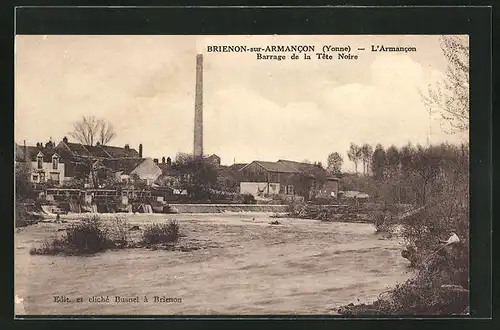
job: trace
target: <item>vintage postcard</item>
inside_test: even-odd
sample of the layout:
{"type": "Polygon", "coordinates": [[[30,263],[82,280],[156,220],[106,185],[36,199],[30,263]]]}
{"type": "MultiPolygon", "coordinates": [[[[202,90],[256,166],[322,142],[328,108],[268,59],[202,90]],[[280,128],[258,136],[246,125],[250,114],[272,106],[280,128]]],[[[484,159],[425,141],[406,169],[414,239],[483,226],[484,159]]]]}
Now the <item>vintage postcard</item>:
{"type": "Polygon", "coordinates": [[[468,315],[469,296],[469,39],[467,35],[19,35],[15,36],[15,308],[17,317],[32,315],[468,315]]]}

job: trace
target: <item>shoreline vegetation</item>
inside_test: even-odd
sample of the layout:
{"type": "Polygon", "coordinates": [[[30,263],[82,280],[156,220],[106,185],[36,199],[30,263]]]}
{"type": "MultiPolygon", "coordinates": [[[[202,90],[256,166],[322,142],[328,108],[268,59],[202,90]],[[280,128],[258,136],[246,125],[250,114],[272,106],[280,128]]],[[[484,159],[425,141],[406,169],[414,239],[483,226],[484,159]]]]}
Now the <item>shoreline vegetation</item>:
{"type": "MultiPolygon", "coordinates": [[[[61,230],[62,233],[44,241],[41,246],[32,248],[29,254],[36,255],[60,255],[73,256],[92,255],[110,250],[130,248],[144,248],[172,250],[176,249],[175,244],[182,235],[179,230],[179,225],[177,221],[173,220],[161,223],[153,223],[146,226],[142,229],[137,226],[131,226],[125,218],[117,216],[107,221],[96,215],[87,218],[83,218],[71,224],[66,228],[61,230]]],[[[180,250],[187,250],[181,247],[180,250]]]]}

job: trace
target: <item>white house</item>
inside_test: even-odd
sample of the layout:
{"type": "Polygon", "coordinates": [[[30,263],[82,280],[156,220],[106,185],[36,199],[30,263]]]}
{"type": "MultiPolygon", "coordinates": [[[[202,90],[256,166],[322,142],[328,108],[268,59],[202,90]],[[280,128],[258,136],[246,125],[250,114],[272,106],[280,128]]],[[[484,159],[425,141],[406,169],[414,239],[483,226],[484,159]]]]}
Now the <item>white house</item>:
{"type": "Polygon", "coordinates": [[[115,180],[122,182],[130,182],[135,175],[140,179],[145,181],[148,185],[152,185],[162,173],[160,168],[157,163],[150,158],[113,158],[109,159],[103,159],[98,161],[94,166],[103,166],[114,173],[115,180]]]}
{"type": "Polygon", "coordinates": [[[21,163],[26,165],[29,172],[29,178],[32,183],[52,183],[60,186],[63,182],[65,177],[65,166],[63,161],[54,148],[54,146],[51,141],[44,146],[40,143],[36,146],[22,146],[16,145],[16,162],[21,163]]]}

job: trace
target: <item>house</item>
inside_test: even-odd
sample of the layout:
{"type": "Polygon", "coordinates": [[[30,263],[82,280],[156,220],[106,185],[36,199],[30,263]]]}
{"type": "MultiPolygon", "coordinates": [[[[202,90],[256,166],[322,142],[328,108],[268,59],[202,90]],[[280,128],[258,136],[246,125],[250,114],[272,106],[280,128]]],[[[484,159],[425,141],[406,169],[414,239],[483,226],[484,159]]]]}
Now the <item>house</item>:
{"type": "Polygon", "coordinates": [[[221,165],[221,161],[220,157],[214,154],[204,157],[205,162],[212,165],[216,167],[219,167],[221,165]]]}
{"type": "Polygon", "coordinates": [[[136,179],[143,180],[150,187],[158,178],[162,172],[157,163],[150,158],[106,158],[97,160],[92,167],[100,173],[101,178],[107,178],[111,176],[116,181],[125,183],[132,182],[136,179]]]}
{"type": "Polygon", "coordinates": [[[181,183],[187,180],[187,175],[178,169],[174,166],[172,166],[171,158],[169,156],[165,161],[165,157],[162,157],[162,162],[157,164],[160,168],[162,173],[158,178],[155,183],[160,186],[165,187],[177,188],[180,187],[181,183]]]}
{"type": "Polygon", "coordinates": [[[51,183],[56,185],[60,185],[63,183],[65,176],[65,164],[61,156],[57,153],[53,142],[49,141],[44,145],[41,143],[37,143],[37,146],[23,146],[15,145],[15,159],[17,164],[24,164],[29,172],[29,178],[32,183],[51,183]]]}
{"type": "Polygon", "coordinates": [[[223,191],[238,192],[239,190],[240,178],[240,174],[239,170],[249,164],[234,164],[229,166],[224,165],[220,165],[218,169],[218,173],[217,180],[218,185],[223,191]]]}
{"type": "Polygon", "coordinates": [[[251,194],[255,196],[276,195],[283,195],[288,196],[299,195],[306,199],[323,198],[330,198],[338,196],[338,183],[339,179],[331,176],[320,166],[311,164],[285,160],[280,160],[276,162],[260,161],[254,161],[240,169],[240,193],[245,194],[251,194]]]}
{"type": "Polygon", "coordinates": [[[142,158],[142,144],[139,145],[139,152],[129,146],[128,144],[123,147],[108,146],[98,143],[94,146],[84,145],[80,143],[69,142],[68,138],[64,137],[62,141],[55,147],[59,155],[66,160],[65,179],[69,180],[73,178],[85,176],[89,171],[91,166],[96,160],[105,159],[123,159],[127,158],[140,159],[142,158]]]}

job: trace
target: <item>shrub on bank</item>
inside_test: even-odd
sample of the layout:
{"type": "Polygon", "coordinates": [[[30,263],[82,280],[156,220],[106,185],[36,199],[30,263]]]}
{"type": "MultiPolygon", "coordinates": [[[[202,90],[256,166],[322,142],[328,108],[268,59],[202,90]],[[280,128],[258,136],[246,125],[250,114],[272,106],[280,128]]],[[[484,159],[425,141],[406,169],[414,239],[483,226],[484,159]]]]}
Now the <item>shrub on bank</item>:
{"type": "Polygon", "coordinates": [[[142,238],[142,243],[147,245],[151,245],[165,243],[169,243],[177,241],[179,237],[179,226],[178,222],[174,220],[170,220],[168,223],[158,224],[152,224],[146,227],[143,233],[142,238]]]}
{"type": "Polygon", "coordinates": [[[26,205],[16,200],[15,207],[15,227],[18,228],[25,227],[29,225],[35,224],[43,219],[43,216],[30,212],[26,205]]]}
{"type": "Polygon", "coordinates": [[[84,218],[75,224],[71,225],[62,236],[53,238],[44,242],[40,248],[34,248],[29,252],[32,254],[42,254],[55,255],[60,253],[68,255],[81,255],[98,253],[113,248],[122,248],[127,246],[128,242],[127,224],[124,219],[117,218],[109,225],[105,224],[97,215],[89,218],[84,218]]]}
{"type": "Polygon", "coordinates": [[[396,287],[380,296],[378,300],[371,304],[361,304],[357,305],[351,304],[340,308],[338,312],[343,315],[403,315],[412,316],[435,315],[451,315],[466,314],[469,304],[469,299],[468,286],[457,284],[457,265],[454,261],[448,260],[443,256],[435,259],[428,267],[422,268],[415,277],[401,284],[396,285],[396,287]]]}
{"type": "Polygon", "coordinates": [[[398,285],[384,296],[373,303],[357,305],[351,304],[340,309],[339,313],[346,315],[439,315],[466,314],[469,304],[468,288],[469,284],[469,259],[468,226],[469,217],[468,206],[468,193],[463,193],[437,201],[423,211],[405,219],[402,223],[401,235],[408,245],[409,249],[404,257],[412,261],[413,266],[418,267],[416,276],[402,284],[398,285]],[[456,232],[461,242],[444,247],[439,244],[439,240],[445,240],[450,236],[450,231],[456,232]]]}

